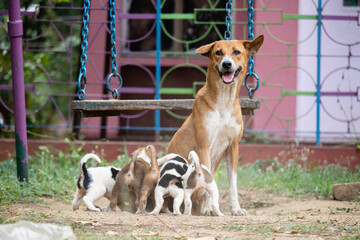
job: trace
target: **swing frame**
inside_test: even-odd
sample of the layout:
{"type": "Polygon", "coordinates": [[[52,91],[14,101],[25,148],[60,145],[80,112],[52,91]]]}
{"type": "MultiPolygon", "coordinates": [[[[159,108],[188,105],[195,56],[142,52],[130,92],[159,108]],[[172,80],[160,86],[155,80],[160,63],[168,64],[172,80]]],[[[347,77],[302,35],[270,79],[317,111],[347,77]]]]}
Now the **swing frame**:
{"type": "MultiPolygon", "coordinates": [[[[120,115],[121,111],[130,110],[192,110],[194,99],[162,99],[158,100],[154,99],[144,99],[142,100],[76,100],[72,102],[72,109],[81,113],[82,117],[91,117],[112,116],[116,116],[120,115]]],[[[260,103],[257,99],[243,98],[239,98],[239,101],[242,108],[242,115],[249,115],[254,109],[258,109],[260,107],[260,103]]]]}
{"type": "MultiPolygon", "coordinates": [[[[119,116],[122,111],[129,110],[192,110],[194,99],[147,99],[125,100],[120,100],[114,99],[112,100],[76,100],[72,101],[72,110],[80,113],[82,117],[119,116]]],[[[260,103],[258,99],[253,99],[251,93],[257,90],[259,83],[258,77],[257,79],[257,86],[255,90],[249,89],[245,80],[245,86],[249,91],[250,98],[239,98],[242,114],[247,115],[253,114],[255,109],[260,109],[260,103]]],[[[227,11],[226,22],[227,30],[225,33],[225,39],[230,40],[231,36],[230,28],[231,26],[231,17],[232,7],[231,0],[226,5],[226,13],[227,11]]],[[[79,97],[79,99],[84,99],[85,97],[86,77],[85,80],[85,87],[82,89],[80,85],[81,79],[79,74],[79,82],[78,84],[79,92],[83,91],[83,97],[79,97]]],[[[122,84],[122,80],[120,76],[121,82],[119,89],[108,89],[111,91],[114,98],[118,96],[117,94],[122,84]],[[116,93],[114,97],[114,92],[116,93]]],[[[249,22],[252,22],[253,12],[252,4],[253,0],[249,0],[249,9],[252,9],[252,13],[249,17],[249,22]]],[[[108,87],[109,88],[109,83],[108,83],[110,76],[117,74],[115,69],[113,67],[113,72],[109,75],[107,83],[108,87]]],[[[249,28],[249,38],[255,36],[250,34],[250,31],[253,32],[253,28],[249,28]]],[[[112,44],[116,43],[116,39],[112,40],[112,44]]],[[[113,61],[117,59],[112,55],[113,61]]],[[[252,75],[255,73],[251,72],[249,73],[252,75]]],[[[85,27],[87,28],[87,23],[85,27]]],[[[247,76],[248,78],[249,72],[247,76]]]]}

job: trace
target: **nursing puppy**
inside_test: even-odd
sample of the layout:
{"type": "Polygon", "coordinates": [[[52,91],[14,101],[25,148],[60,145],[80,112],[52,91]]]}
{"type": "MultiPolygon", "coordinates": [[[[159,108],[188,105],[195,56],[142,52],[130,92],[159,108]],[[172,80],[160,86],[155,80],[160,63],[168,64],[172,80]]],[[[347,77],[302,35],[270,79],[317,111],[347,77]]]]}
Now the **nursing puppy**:
{"type": "MultiPolygon", "coordinates": [[[[214,215],[223,216],[219,209],[219,195],[216,183],[209,170],[205,166],[200,165],[199,158],[195,151],[191,151],[189,154],[188,160],[178,155],[171,154],[171,158],[162,165],[157,185],[155,189],[155,197],[156,205],[154,210],[149,214],[158,214],[163,207],[163,211],[168,212],[167,206],[164,206],[164,197],[170,196],[174,198],[173,203],[173,213],[178,215],[181,214],[180,208],[185,198],[185,210],[184,214],[191,215],[192,207],[192,197],[194,192],[197,192],[198,197],[204,195],[198,192],[205,191],[209,193],[211,198],[214,215]]],[[[159,165],[163,162],[159,161],[159,165]]]]}
{"type": "Polygon", "coordinates": [[[145,174],[140,191],[140,195],[138,208],[136,214],[145,213],[145,211],[146,207],[150,208],[154,205],[151,204],[150,203],[148,207],[148,202],[149,196],[154,194],[154,190],[158,179],[160,168],[157,161],[156,152],[155,148],[153,145],[149,145],[149,147],[151,151],[151,166],[146,170],[145,174]]]}
{"type": "Polygon", "coordinates": [[[93,202],[94,202],[102,197],[107,197],[105,198],[110,199],[112,189],[115,183],[116,176],[121,169],[110,166],[102,166],[96,167],[86,168],[86,163],[90,158],[100,163],[101,161],[97,155],[91,153],[85,155],[81,160],[80,164],[81,170],[81,174],[77,182],[77,188],[72,204],[74,212],[77,208],[78,210],[82,199],[88,209],[92,211],[102,211],[99,207],[94,206],[93,202]]]}
{"type": "Polygon", "coordinates": [[[184,185],[184,199],[185,209],[184,214],[191,215],[192,209],[192,203],[196,198],[200,197],[199,202],[203,203],[203,196],[206,191],[210,196],[212,211],[215,216],[223,216],[219,208],[219,194],[218,190],[217,185],[214,178],[207,167],[201,164],[198,156],[195,151],[190,151],[188,159],[192,162],[195,169],[192,169],[190,175],[186,176],[184,180],[185,184],[184,185]],[[198,197],[194,196],[196,191],[198,196],[198,197]]]}
{"type": "Polygon", "coordinates": [[[238,100],[239,91],[247,70],[248,60],[251,55],[256,53],[264,42],[264,36],[260,36],[251,41],[229,40],[217,41],[200,47],[195,52],[209,58],[210,62],[207,69],[206,83],[198,92],[195,98],[192,112],[170,141],[167,152],[187,156],[191,150],[195,150],[199,156],[201,164],[205,165],[214,174],[219,165],[222,160],[226,160],[228,174],[230,203],[232,215],[246,215],[246,211],[240,207],[238,200],[237,179],[238,153],[239,149],[238,145],[242,137],[244,128],[241,107],[238,100]]]}
{"type": "MultiPolygon", "coordinates": [[[[164,197],[170,196],[174,198],[173,203],[173,213],[179,215],[181,214],[180,207],[184,199],[183,178],[185,174],[190,173],[188,170],[189,166],[188,161],[184,158],[179,155],[170,154],[171,157],[164,157],[164,161],[159,160],[158,164],[162,165],[158,179],[155,189],[155,200],[156,204],[154,210],[149,214],[159,214],[164,204],[164,197]]],[[[168,206],[164,206],[165,211],[168,212],[167,207],[168,206]]]]}
{"type": "Polygon", "coordinates": [[[131,155],[131,162],[124,166],[121,171],[117,174],[110,201],[110,208],[114,211],[117,205],[122,211],[125,205],[121,192],[124,187],[129,194],[130,198],[130,206],[133,212],[142,212],[144,207],[145,209],[148,205],[150,211],[154,208],[154,203],[153,196],[151,196],[151,182],[147,183],[144,182],[145,177],[150,178],[150,173],[152,168],[151,165],[155,158],[156,161],[156,152],[154,146],[150,145],[149,146],[135,150],[131,155]],[[141,210],[139,210],[140,200],[142,201],[141,210]],[[147,199],[145,199],[141,196],[147,196],[147,199]]]}

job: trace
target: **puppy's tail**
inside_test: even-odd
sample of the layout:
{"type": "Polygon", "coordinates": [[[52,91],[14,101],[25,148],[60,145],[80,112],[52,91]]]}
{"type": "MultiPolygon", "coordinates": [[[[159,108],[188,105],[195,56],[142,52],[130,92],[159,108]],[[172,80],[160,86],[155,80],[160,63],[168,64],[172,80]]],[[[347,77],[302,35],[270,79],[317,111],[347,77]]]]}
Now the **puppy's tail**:
{"type": "Polygon", "coordinates": [[[82,175],[86,175],[87,173],[86,162],[90,159],[92,159],[98,162],[99,163],[101,163],[101,160],[96,154],[90,153],[88,154],[87,154],[82,158],[80,162],[82,175]]]}
{"type": "Polygon", "coordinates": [[[146,147],[149,148],[150,148],[151,152],[151,165],[152,169],[159,169],[159,167],[156,154],[156,150],[154,146],[153,145],[149,145],[149,146],[146,147]]]}
{"type": "Polygon", "coordinates": [[[172,153],[168,154],[158,159],[157,160],[158,165],[161,166],[166,162],[171,159],[172,159],[180,155],[177,154],[172,153]]]}
{"type": "Polygon", "coordinates": [[[132,178],[133,178],[134,174],[134,172],[135,162],[137,158],[140,153],[140,151],[139,150],[135,150],[131,155],[131,160],[128,172],[127,174],[129,179],[132,178]]]}
{"type": "Polygon", "coordinates": [[[195,151],[191,151],[189,154],[188,159],[194,164],[196,172],[200,171],[201,166],[200,165],[200,161],[198,156],[196,152],[195,151]]]}

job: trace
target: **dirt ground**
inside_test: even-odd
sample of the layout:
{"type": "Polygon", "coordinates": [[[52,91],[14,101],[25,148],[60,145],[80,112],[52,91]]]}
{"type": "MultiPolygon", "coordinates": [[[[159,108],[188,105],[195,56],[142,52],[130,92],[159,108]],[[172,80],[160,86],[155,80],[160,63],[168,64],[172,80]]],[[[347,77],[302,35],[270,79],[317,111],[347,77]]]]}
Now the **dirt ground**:
{"type": "MultiPolygon", "coordinates": [[[[227,189],[220,189],[221,196],[220,209],[226,216],[222,217],[200,216],[174,216],[170,214],[150,215],[137,215],[126,212],[88,212],[82,203],[79,211],[72,211],[71,205],[53,199],[45,198],[41,203],[29,204],[17,204],[0,206],[0,210],[5,212],[6,217],[12,218],[12,222],[22,219],[31,220],[38,222],[54,223],[71,226],[78,239],[360,239],[360,202],[342,202],[329,199],[325,200],[306,197],[300,199],[290,198],[283,195],[274,195],[263,190],[247,189],[239,189],[240,205],[248,211],[248,216],[231,216],[229,206],[227,189]]],[[[108,200],[102,199],[96,203],[102,207],[108,205],[108,200]]]]}

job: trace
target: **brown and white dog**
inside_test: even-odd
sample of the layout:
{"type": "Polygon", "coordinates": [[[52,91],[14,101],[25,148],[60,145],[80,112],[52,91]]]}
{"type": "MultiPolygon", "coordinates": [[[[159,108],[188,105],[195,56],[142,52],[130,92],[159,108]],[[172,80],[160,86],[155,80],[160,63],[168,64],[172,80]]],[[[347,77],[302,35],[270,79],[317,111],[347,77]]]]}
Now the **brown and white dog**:
{"type": "Polygon", "coordinates": [[[195,52],[209,58],[210,62],[207,69],[206,83],[198,92],[195,98],[192,112],[170,141],[167,153],[176,153],[183,156],[187,156],[191,150],[195,150],[199,156],[201,163],[210,169],[213,175],[223,158],[226,161],[228,174],[230,203],[232,215],[247,215],[246,210],[241,208],[238,201],[237,180],[238,150],[238,144],[242,137],[244,128],[241,107],[238,100],[238,94],[247,70],[248,60],[251,55],[257,53],[265,38],[262,35],[251,41],[230,40],[217,41],[200,47],[195,52]]]}
{"type": "Polygon", "coordinates": [[[125,187],[130,195],[130,205],[133,212],[142,213],[148,205],[150,212],[153,208],[155,203],[153,199],[148,199],[150,194],[153,192],[157,181],[159,166],[158,168],[156,157],[156,151],[153,145],[149,145],[149,146],[135,150],[131,155],[132,161],[124,166],[120,172],[116,176],[116,180],[111,195],[109,208],[114,211],[117,205],[122,211],[125,205],[121,191],[125,187]],[[150,203],[147,201],[150,200],[150,203]]]}

